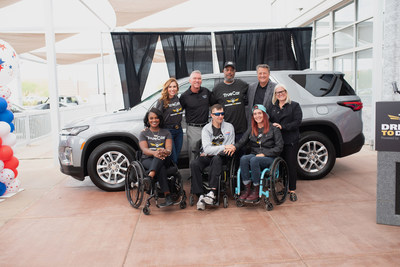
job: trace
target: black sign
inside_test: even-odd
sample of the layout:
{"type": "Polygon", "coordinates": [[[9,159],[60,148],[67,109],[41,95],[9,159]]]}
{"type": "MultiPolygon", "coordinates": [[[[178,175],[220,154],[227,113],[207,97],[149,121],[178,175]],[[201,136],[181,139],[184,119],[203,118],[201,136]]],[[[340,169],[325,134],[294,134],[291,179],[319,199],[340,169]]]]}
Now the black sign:
{"type": "Polygon", "coordinates": [[[390,101],[392,102],[376,102],[376,128],[375,149],[379,151],[395,151],[400,152],[400,102],[390,101]]]}

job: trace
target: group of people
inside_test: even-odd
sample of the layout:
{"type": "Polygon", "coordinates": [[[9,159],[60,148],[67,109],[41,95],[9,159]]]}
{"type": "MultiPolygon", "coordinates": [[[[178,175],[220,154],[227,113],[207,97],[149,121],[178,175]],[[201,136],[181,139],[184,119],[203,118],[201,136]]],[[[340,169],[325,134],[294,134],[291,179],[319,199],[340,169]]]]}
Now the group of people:
{"type": "Polygon", "coordinates": [[[296,155],[299,138],[299,129],[302,118],[302,112],[299,104],[291,100],[284,84],[277,84],[270,79],[270,67],[266,64],[261,64],[256,67],[258,82],[249,84],[239,79],[235,79],[236,67],[234,62],[229,61],[224,64],[224,81],[216,85],[211,91],[201,86],[202,82],[201,72],[196,70],[191,73],[189,81],[191,86],[178,98],[179,89],[177,79],[171,78],[165,82],[160,98],[155,107],[147,112],[144,119],[145,127],[140,136],[140,147],[143,152],[142,162],[147,171],[146,184],[155,178],[159,181],[161,190],[165,193],[165,202],[160,206],[168,206],[173,204],[168,186],[166,171],[171,161],[177,164],[183,141],[183,133],[181,124],[183,111],[185,111],[190,169],[191,173],[191,193],[198,196],[197,209],[204,210],[206,204],[213,204],[217,196],[218,178],[221,174],[223,163],[233,156],[240,158],[241,177],[245,188],[240,195],[240,200],[256,201],[259,197],[260,175],[262,170],[270,165],[277,156],[283,157],[288,164],[289,172],[289,196],[291,201],[297,201],[296,188],[296,155]],[[204,192],[202,171],[209,165],[210,169],[208,176],[210,191],[204,192]],[[201,142],[202,151],[197,158],[194,153],[197,143],[201,142]],[[208,122],[210,113],[212,121],[208,122]]]}

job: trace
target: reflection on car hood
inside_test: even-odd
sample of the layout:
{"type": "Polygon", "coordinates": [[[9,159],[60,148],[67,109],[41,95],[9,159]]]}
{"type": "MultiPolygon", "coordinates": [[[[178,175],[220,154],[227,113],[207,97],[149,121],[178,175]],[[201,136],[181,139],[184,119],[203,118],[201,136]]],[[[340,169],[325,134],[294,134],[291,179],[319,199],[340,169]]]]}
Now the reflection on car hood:
{"type": "Polygon", "coordinates": [[[129,110],[125,110],[117,111],[113,113],[109,113],[101,114],[83,119],[76,120],[67,124],[62,128],[67,128],[80,126],[87,125],[94,125],[98,126],[102,124],[106,124],[127,121],[142,121],[147,110],[142,106],[137,106],[129,110]]]}

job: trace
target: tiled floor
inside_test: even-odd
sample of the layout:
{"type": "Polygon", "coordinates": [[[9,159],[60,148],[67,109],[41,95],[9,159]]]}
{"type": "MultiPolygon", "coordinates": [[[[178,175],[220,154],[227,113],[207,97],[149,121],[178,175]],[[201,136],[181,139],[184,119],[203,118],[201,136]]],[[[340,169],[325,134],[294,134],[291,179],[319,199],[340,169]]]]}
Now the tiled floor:
{"type": "MultiPolygon", "coordinates": [[[[61,174],[51,158],[52,153],[36,155],[32,152],[39,147],[32,146],[15,153],[20,160],[19,175],[24,191],[0,203],[0,266],[293,266],[400,266],[400,227],[376,224],[376,152],[367,147],[357,154],[338,160],[334,169],[325,179],[314,181],[299,181],[297,192],[299,199],[296,203],[288,201],[268,212],[262,205],[238,208],[231,199],[227,210],[222,207],[199,211],[189,206],[182,211],[178,206],[161,209],[151,206],[151,215],[147,216],[129,205],[124,192],[106,193],[96,188],[90,181],[80,182],[61,174]]],[[[182,170],[183,175],[187,176],[188,170],[182,170]]]]}

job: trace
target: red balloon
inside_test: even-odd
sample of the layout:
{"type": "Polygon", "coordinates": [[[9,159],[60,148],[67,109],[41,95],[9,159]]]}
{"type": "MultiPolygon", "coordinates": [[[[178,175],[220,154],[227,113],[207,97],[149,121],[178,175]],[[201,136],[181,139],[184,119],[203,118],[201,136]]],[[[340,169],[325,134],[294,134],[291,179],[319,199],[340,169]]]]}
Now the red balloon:
{"type": "Polygon", "coordinates": [[[13,151],[10,146],[7,146],[5,145],[0,147],[0,160],[5,161],[9,160],[11,159],[13,155],[13,151]]]}
{"type": "Polygon", "coordinates": [[[0,136],[0,146],[2,146],[2,138],[0,136]]]}
{"type": "Polygon", "coordinates": [[[12,169],[16,169],[19,165],[19,160],[14,156],[12,156],[10,160],[4,161],[4,168],[12,169]]]}

